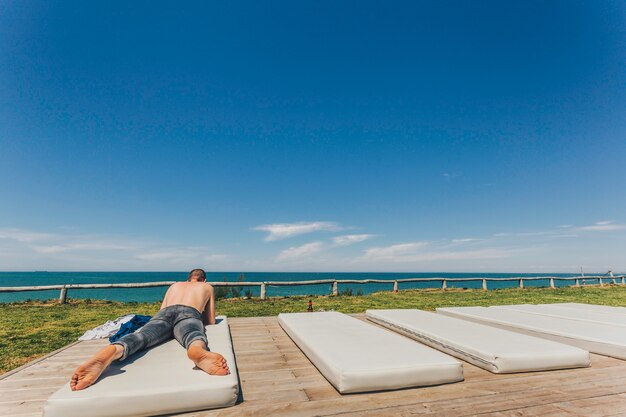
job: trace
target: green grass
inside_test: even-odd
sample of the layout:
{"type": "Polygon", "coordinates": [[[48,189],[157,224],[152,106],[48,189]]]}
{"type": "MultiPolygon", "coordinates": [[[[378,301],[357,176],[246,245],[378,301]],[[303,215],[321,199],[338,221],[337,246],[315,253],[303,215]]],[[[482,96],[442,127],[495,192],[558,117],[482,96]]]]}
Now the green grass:
{"type": "MultiPolygon", "coordinates": [[[[446,290],[407,290],[396,293],[380,292],[362,296],[324,296],[272,298],[264,301],[257,298],[249,299],[230,299],[220,300],[217,305],[218,313],[232,317],[271,316],[283,312],[297,312],[306,311],[308,301],[312,299],[314,310],[333,310],[349,313],[361,313],[367,309],[386,308],[415,308],[429,310],[444,306],[481,306],[524,303],[578,302],[622,306],[626,306],[626,287],[616,286],[588,286],[579,288],[570,287],[553,289],[539,288],[493,290],[489,291],[452,289],[446,290]]],[[[121,315],[132,313],[153,315],[159,308],[160,303],[123,303],[102,301],[72,300],[62,306],[52,300],[47,302],[24,302],[0,304],[0,373],[5,372],[75,341],[85,331],[121,315]]]]}

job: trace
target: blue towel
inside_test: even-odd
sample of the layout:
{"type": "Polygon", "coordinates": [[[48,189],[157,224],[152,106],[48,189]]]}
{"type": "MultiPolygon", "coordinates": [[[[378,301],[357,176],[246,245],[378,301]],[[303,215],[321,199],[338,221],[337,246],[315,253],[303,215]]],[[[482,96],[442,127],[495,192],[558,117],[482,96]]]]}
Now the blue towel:
{"type": "Polygon", "coordinates": [[[125,335],[133,333],[137,330],[145,325],[151,318],[151,316],[139,315],[135,315],[131,320],[121,325],[120,330],[109,338],[109,342],[113,343],[125,335]]]}

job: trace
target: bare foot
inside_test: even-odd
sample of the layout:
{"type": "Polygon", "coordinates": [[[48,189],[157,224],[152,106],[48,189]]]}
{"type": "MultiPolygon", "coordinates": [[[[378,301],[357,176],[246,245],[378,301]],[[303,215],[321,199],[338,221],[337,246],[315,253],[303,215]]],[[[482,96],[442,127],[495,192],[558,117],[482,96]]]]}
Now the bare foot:
{"type": "Polygon", "coordinates": [[[230,372],[224,357],[218,353],[208,351],[199,346],[190,346],[188,350],[188,356],[195,364],[199,368],[211,375],[218,375],[222,376],[230,374],[230,372]]]}
{"type": "Polygon", "coordinates": [[[86,388],[95,383],[104,370],[108,367],[113,360],[122,356],[123,352],[123,348],[119,345],[109,345],[102,349],[91,358],[76,369],[70,381],[70,387],[72,391],[81,390],[86,388]]]}

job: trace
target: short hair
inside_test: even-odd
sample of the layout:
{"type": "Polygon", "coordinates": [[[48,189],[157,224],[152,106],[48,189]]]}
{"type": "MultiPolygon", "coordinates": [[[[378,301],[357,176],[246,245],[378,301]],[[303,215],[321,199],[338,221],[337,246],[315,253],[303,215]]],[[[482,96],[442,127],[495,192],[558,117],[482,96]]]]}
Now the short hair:
{"type": "Polygon", "coordinates": [[[198,273],[200,274],[202,279],[206,280],[206,274],[204,270],[202,269],[194,269],[189,272],[188,279],[189,280],[194,273],[198,273]]]}

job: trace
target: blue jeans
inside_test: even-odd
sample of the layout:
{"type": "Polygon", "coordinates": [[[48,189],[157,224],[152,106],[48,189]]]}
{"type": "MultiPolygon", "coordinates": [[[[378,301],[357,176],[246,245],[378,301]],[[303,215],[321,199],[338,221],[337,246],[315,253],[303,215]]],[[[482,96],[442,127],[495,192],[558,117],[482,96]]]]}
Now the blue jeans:
{"type": "Polygon", "coordinates": [[[202,318],[201,313],[193,307],[182,305],[172,305],[161,310],[144,326],[134,333],[124,336],[112,344],[120,344],[124,349],[124,353],[120,360],[123,360],[137,352],[144,350],[170,339],[174,338],[187,350],[191,343],[197,340],[202,340],[205,344],[208,351],[208,343],[202,318]]]}

